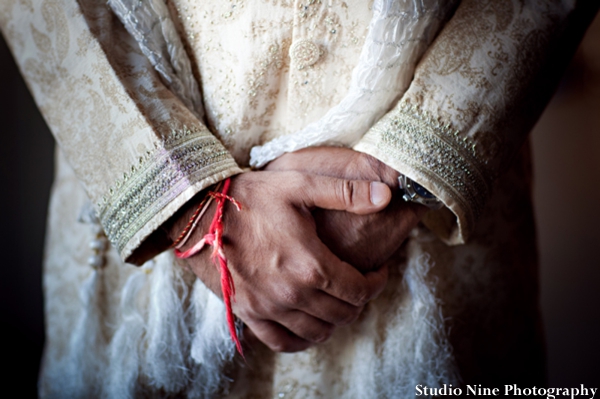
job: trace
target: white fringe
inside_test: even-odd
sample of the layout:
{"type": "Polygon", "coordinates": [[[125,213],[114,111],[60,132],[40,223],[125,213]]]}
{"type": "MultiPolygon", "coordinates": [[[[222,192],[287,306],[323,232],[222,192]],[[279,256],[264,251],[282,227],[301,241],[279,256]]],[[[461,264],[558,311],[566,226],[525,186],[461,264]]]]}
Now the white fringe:
{"type": "Polygon", "coordinates": [[[232,361],[236,351],[235,346],[230,337],[227,325],[225,307],[222,301],[207,288],[198,278],[194,283],[191,305],[191,310],[193,314],[193,326],[194,330],[191,347],[191,357],[195,363],[194,372],[195,377],[191,389],[188,393],[188,398],[209,398],[218,393],[220,388],[226,388],[223,370],[224,366],[232,361]]]}
{"type": "Polygon", "coordinates": [[[131,273],[122,288],[118,326],[108,347],[101,339],[101,310],[98,306],[101,271],[94,271],[81,287],[80,296],[83,307],[80,319],[71,339],[68,356],[64,360],[57,376],[65,382],[61,390],[61,398],[135,398],[144,393],[139,390],[143,386],[149,386],[152,390],[161,389],[167,394],[184,394],[189,398],[213,398],[227,388],[229,381],[224,376],[223,369],[235,356],[235,347],[229,336],[223,302],[197,279],[194,284],[188,312],[184,309],[188,293],[182,269],[173,262],[172,256],[164,254],[131,273]]]}
{"type": "Polygon", "coordinates": [[[82,306],[82,312],[69,341],[68,355],[63,359],[63,363],[60,368],[64,374],[61,379],[65,382],[63,398],[84,398],[97,397],[99,393],[106,363],[105,352],[105,343],[101,334],[100,311],[98,307],[98,299],[102,274],[101,270],[91,269],[92,271],[89,277],[85,280],[80,289],[79,296],[82,306]]]}
{"type": "Polygon", "coordinates": [[[433,265],[428,255],[421,253],[414,253],[409,256],[409,261],[403,276],[402,285],[395,288],[396,292],[393,301],[395,308],[389,309],[387,300],[380,309],[376,300],[361,327],[361,333],[351,335],[352,345],[346,344],[339,353],[347,359],[348,368],[344,373],[343,380],[347,385],[333,387],[329,394],[341,399],[368,398],[394,399],[415,397],[415,385],[422,384],[431,387],[440,387],[443,383],[456,385],[459,379],[450,345],[447,338],[440,306],[435,296],[435,285],[426,280],[429,271],[433,265]],[[385,325],[385,332],[381,335],[376,329],[381,324],[385,325]]]}
{"type": "MultiPolygon", "coordinates": [[[[80,319],[71,339],[68,356],[61,371],[68,383],[61,396],[67,398],[87,398],[103,396],[107,398],[134,398],[143,393],[139,389],[145,385],[153,390],[162,389],[166,395],[181,394],[190,399],[221,397],[227,390],[229,382],[223,370],[234,360],[235,347],[230,340],[222,301],[196,279],[191,293],[188,312],[183,308],[187,305],[188,289],[183,277],[184,271],[174,263],[170,253],[157,257],[154,266],[150,263],[130,274],[122,289],[118,327],[108,348],[102,338],[98,302],[102,271],[93,271],[81,288],[80,296],[83,307],[80,319]],[[108,361],[102,353],[108,353],[108,361]]],[[[379,397],[384,398],[413,397],[416,384],[439,388],[443,383],[457,385],[458,375],[446,333],[440,307],[435,295],[435,287],[426,278],[433,265],[428,255],[420,252],[418,246],[411,246],[409,260],[403,279],[402,296],[406,299],[390,314],[377,314],[388,319],[385,337],[377,349],[370,334],[357,338],[349,355],[354,363],[348,371],[348,380],[351,386],[342,397],[379,397]]]]}
{"type": "Polygon", "coordinates": [[[426,281],[426,276],[433,265],[427,253],[411,257],[404,275],[403,284],[407,291],[408,301],[407,308],[403,306],[392,316],[394,321],[388,324],[386,337],[382,351],[383,355],[378,362],[378,371],[375,375],[376,397],[389,398],[410,397],[414,396],[416,385],[421,384],[431,387],[440,387],[443,383],[456,385],[459,379],[451,348],[447,338],[441,309],[435,295],[435,286],[426,281]]]}
{"type": "Polygon", "coordinates": [[[135,398],[140,370],[140,360],[142,356],[142,341],[146,328],[147,313],[138,307],[139,294],[143,287],[148,284],[149,276],[154,265],[154,261],[149,261],[130,275],[122,290],[120,304],[122,320],[110,343],[109,350],[109,366],[107,370],[106,384],[103,396],[107,398],[121,398],[126,399],[135,398]]]}
{"type": "Polygon", "coordinates": [[[214,364],[215,360],[220,362],[231,358],[235,352],[235,346],[230,336],[227,324],[225,307],[221,299],[220,299],[204,286],[202,282],[198,278],[194,285],[194,294],[192,303],[195,319],[195,325],[196,331],[194,332],[191,350],[191,355],[195,362],[201,365],[206,366],[210,364],[214,364]],[[220,345],[215,345],[216,341],[220,345]]]}
{"type": "Polygon", "coordinates": [[[185,321],[186,317],[184,306],[188,289],[183,279],[183,270],[172,262],[172,257],[166,252],[156,258],[156,265],[151,277],[148,319],[146,334],[147,349],[145,355],[143,371],[152,387],[164,389],[168,393],[176,393],[182,391],[188,383],[188,368],[186,362],[190,341],[190,335],[185,321]]]}

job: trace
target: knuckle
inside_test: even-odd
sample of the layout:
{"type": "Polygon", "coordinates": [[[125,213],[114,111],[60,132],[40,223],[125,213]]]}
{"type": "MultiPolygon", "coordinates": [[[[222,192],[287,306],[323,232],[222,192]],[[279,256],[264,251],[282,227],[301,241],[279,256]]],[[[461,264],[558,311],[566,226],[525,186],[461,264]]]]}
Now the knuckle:
{"type": "Polygon", "coordinates": [[[372,156],[367,154],[363,154],[363,161],[365,166],[369,168],[371,172],[375,174],[375,176],[381,176],[383,172],[383,170],[384,164],[379,160],[372,156]]]}
{"type": "Polygon", "coordinates": [[[354,198],[354,194],[355,190],[354,182],[350,180],[341,180],[339,187],[339,195],[341,200],[347,209],[352,207],[354,198]]]}
{"type": "Polygon", "coordinates": [[[360,307],[366,305],[369,301],[371,297],[371,293],[365,288],[358,288],[354,295],[354,305],[360,307]]]}
{"type": "Polygon", "coordinates": [[[355,163],[357,169],[362,179],[378,179],[381,171],[381,162],[372,156],[365,153],[357,153],[355,163]]]}
{"type": "Polygon", "coordinates": [[[359,316],[363,308],[364,307],[360,306],[358,307],[353,307],[349,310],[340,316],[337,325],[340,326],[348,325],[354,322],[359,316]]]}
{"type": "Polygon", "coordinates": [[[312,340],[312,342],[318,343],[322,343],[328,340],[333,334],[335,330],[335,326],[331,325],[327,325],[322,328],[315,336],[312,340]]]}
{"type": "Polygon", "coordinates": [[[329,280],[324,274],[320,267],[316,266],[308,269],[304,274],[303,279],[305,284],[312,288],[322,289],[326,289],[329,284],[329,280]]]}
{"type": "Polygon", "coordinates": [[[278,304],[273,301],[269,300],[270,301],[265,301],[262,305],[261,303],[260,309],[256,309],[255,312],[258,315],[271,315],[271,316],[279,314],[280,308],[278,304]]]}
{"type": "Polygon", "coordinates": [[[275,352],[287,352],[291,350],[291,346],[289,342],[288,343],[286,339],[276,338],[267,343],[268,347],[275,352]]]}
{"type": "Polygon", "coordinates": [[[298,171],[291,171],[291,177],[296,181],[300,188],[305,189],[306,189],[313,186],[313,180],[312,176],[298,171]]]}
{"type": "Polygon", "coordinates": [[[282,302],[289,307],[295,309],[302,306],[304,302],[304,297],[299,289],[293,287],[289,287],[286,289],[282,289],[281,294],[282,298],[282,302]]]}
{"type": "Polygon", "coordinates": [[[275,352],[285,353],[289,353],[301,351],[310,347],[310,342],[306,341],[302,342],[296,342],[294,339],[286,337],[278,337],[267,343],[266,343],[269,348],[275,352]]]}

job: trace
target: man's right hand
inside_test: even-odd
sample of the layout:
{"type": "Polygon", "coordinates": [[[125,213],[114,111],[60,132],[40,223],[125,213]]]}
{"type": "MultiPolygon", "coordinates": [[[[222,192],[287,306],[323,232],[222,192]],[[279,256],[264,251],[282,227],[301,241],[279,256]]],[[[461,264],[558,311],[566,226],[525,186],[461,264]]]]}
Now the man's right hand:
{"type": "MultiPolygon", "coordinates": [[[[227,203],[224,214],[224,250],[236,289],[236,301],[233,307],[234,312],[262,342],[275,351],[293,352],[303,350],[312,344],[325,341],[336,327],[350,323],[358,317],[364,305],[382,291],[387,280],[387,269],[383,268],[363,275],[350,264],[340,261],[318,238],[311,210],[317,208],[346,211],[358,214],[374,213],[386,207],[392,196],[388,186],[381,182],[355,181],[286,171],[282,172],[249,172],[233,177],[229,194],[243,205],[240,213],[227,203]]],[[[221,296],[219,271],[212,263],[209,248],[186,260],[192,270],[212,291],[221,296]]],[[[208,213],[184,250],[200,240],[207,230],[212,215],[208,213]]],[[[192,208],[173,225],[171,236],[176,237],[189,219],[192,208]]]]}
{"type": "Polygon", "coordinates": [[[384,182],[396,192],[395,199],[381,212],[364,215],[358,215],[345,212],[318,209],[313,214],[318,226],[317,231],[319,236],[329,249],[341,259],[350,263],[362,272],[367,272],[378,268],[395,253],[428,209],[423,205],[405,202],[397,189],[399,172],[395,170],[369,155],[346,148],[338,147],[310,147],[291,153],[287,153],[267,165],[265,169],[269,171],[297,171],[303,173],[349,179],[361,179],[384,182]]]}

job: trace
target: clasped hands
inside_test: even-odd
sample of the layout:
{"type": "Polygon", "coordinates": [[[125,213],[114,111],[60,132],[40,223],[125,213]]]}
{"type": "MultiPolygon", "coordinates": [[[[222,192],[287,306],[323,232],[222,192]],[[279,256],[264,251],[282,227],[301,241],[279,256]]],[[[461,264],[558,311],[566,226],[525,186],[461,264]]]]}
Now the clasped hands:
{"type": "MultiPolygon", "coordinates": [[[[398,248],[426,211],[424,206],[403,202],[396,194],[398,173],[370,156],[343,148],[320,147],[286,154],[271,163],[262,171],[244,173],[233,177],[229,194],[244,206],[240,213],[229,207],[225,212],[223,242],[236,290],[236,300],[233,311],[247,326],[246,336],[254,336],[274,351],[287,352],[300,351],[328,339],[336,328],[353,322],[360,314],[364,306],[382,291],[387,281],[387,267],[380,267],[398,248]]],[[[188,267],[216,294],[221,297],[219,272],[210,259],[210,251],[203,251],[187,260],[188,267]]],[[[173,224],[171,236],[176,237],[193,211],[193,206],[173,224]]],[[[187,246],[200,239],[211,221],[208,216],[202,222],[187,246]]]]}

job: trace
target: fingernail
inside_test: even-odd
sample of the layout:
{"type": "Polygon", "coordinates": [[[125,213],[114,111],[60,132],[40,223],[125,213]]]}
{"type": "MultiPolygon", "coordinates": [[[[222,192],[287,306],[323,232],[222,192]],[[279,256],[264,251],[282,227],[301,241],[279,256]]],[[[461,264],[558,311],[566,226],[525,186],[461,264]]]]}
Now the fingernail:
{"type": "Polygon", "coordinates": [[[373,205],[379,206],[387,202],[389,198],[390,191],[386,184],[381,182],[371,182],[370,187],[370,199],[373,205]]]}

